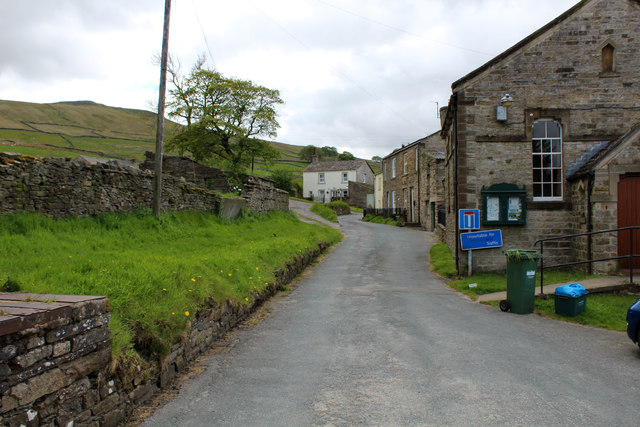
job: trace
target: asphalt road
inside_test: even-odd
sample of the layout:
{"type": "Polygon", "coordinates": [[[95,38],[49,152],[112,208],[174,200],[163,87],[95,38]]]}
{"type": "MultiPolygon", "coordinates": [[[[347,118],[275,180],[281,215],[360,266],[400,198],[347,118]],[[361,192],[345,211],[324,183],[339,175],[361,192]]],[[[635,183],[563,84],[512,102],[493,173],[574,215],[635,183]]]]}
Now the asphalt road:
{"type": "Polygon", "coordinates": [[[472,302],[444,286],[443,281],[428,271],[429,234],[421,231],[360,222],[357,214],[339,219],[347,238],[288,295],[274,303],[270,314],[260,324],[236,332],[227,348],[206,360],[206,372],[184,383],[179,395],[145,422],[149,426],[204,426],[209,425],[264,426],[357,425],[442,425],[633,426],[640,425],[640,352],[623,334],[551,320],[535,315],[517,315],[472,302]]]}

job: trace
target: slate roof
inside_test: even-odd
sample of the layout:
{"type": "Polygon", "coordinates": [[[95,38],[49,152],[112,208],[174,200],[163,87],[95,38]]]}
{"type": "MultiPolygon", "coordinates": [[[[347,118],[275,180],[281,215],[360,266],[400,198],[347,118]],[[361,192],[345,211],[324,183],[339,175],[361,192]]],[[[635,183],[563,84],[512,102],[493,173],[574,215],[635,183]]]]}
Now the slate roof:
{"type": "Polygon", "coordinates": [[[349,161],[332,161],[313,163],[306,167],[302,172],[320,172],[339,171],[343,171],[356,170],[364,164],[369,165],[365,160],[351,160],[349,161]]]}
{"type": "Polygon", "coordinates": [[[594,172],[600,162],[609,154],[632,138],[640,134],[640,124],[637,124],[615,141],[604,141],[594,145],[574,163],[571,167],[567,169],[566,176],[568,180],[577,179],[594,172]]]}

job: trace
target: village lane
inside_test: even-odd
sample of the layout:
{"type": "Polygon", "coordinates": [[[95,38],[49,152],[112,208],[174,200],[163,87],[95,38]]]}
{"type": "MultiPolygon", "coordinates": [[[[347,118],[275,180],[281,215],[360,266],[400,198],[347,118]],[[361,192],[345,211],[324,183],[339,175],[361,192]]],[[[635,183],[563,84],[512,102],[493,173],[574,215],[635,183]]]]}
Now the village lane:
{"type": "Polygon", "coordinates": [[[535,315],[516,315],[476,303],[448,289],[429,269],[428,252],[434,236],[423,231],[361,222],[359,214],[340,218],[345,240],[314,267],[288,296],[272,301],[271,314],[258,324],[236,331],[223,349],[208,357],[204,373],[183,383],[179,395],[144,421],[145,426],[199,426],[420,425],[581,425],[637,425],[640,394],[640,354],[624,334],[555,321],[535,315]]]}

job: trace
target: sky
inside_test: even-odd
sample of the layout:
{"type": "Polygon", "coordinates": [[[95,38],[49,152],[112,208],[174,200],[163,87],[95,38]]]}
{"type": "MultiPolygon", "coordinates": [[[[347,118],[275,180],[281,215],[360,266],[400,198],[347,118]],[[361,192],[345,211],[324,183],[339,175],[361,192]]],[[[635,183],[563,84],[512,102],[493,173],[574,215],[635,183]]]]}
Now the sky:
{"type": "MultiPolygon", "coordinates": [[[[439,130],[438,106],[447,106],[452,84],[575,5],[575,0],[172,0],[169,51],[187,73],[200,54],[206,57],[207,65],[230,77],[251,80],[256,84],[279,90],[285,104],[278,108],[280,129],[275,140],[294,145],[332,146],[361,158],[383,157],[402,144],[407,144],[439,130]]],[[[109,106],[153,110],[158,101],[159,67],[154,60],[161,52],[164,0],[0,0],[0,99],[42,103],[89,100],[109,106]]]]}

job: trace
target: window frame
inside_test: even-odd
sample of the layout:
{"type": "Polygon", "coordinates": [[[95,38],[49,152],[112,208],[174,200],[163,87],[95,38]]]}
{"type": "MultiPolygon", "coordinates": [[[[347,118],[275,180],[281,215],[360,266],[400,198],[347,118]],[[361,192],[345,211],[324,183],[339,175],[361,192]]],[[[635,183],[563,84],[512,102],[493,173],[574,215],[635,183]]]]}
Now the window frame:
{"type": "Polygon", "coordinates": [[[534,121],[532,127],[531,149],[532,157],[532,200],[535,202],[551,202],[564,200],[564,192],[562,126],[561,122],[551,119],[541,119],[534,121]],[[549,123],[557,124],[558,130],[558,136],[550,136],[549,131],[549,123]],[[544,123],[544,136],[536,135],[536,124],[544,123]],[[550,195],[546,195],[548,188],[550,195]],[[559,194],[556,192],[559,187],[559,194]]]}
{"type": "Polygon", "coordinates": [[[343,170],[342,175],[342,183],[348,183],[349,181],[349,179],[348,172],[344,172],[343,170]]]}
{"type": "Polygon", "coordinates": [[[391,179],[396,178],[396,158],[394,157],[391,162],[391,179]]]}
{"type": "Polygon", "coordinates": [[[318,175],[318,184],[326,184],[326,180],[325,173],[323,172],[319,172],[318,175]]]}

